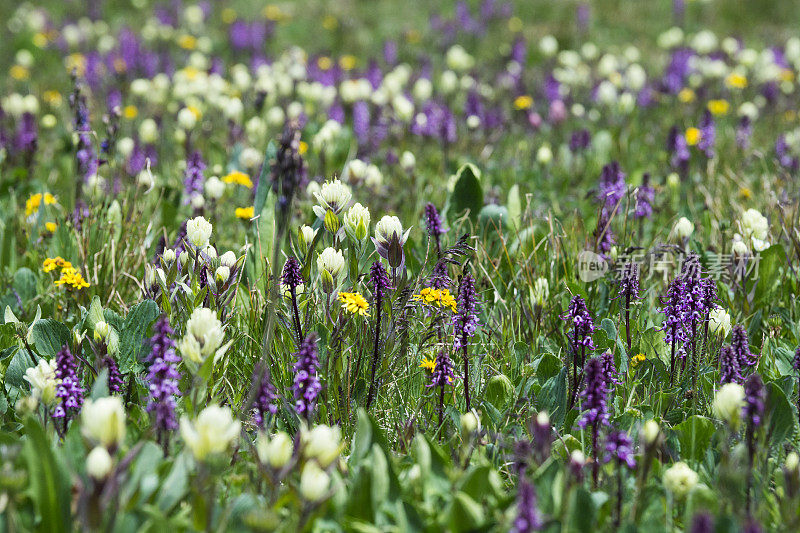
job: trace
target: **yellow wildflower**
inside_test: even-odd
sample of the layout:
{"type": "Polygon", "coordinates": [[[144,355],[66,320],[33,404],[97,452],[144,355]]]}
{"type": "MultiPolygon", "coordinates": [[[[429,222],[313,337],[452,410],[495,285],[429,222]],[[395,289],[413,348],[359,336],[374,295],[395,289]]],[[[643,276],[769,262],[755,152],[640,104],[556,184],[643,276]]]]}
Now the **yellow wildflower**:
{"type": "Polygon", "coordinates": [[[235,21],[237,17],[237,14],[235,10],[231,8],[226,8],[222,10],[221,16],[224,23],[229,24],[235,21]]]}
{"type": "Polygon", "coordinates": [[[56,223],[52,222],[45,222],[45,227],[48,232],[53,233],[56,231],[57,227],[56,223]]]}
{"type": "Polygon", "coordinates": [[[646,360],[646,356],[643,353],[639,353],[631,358],[631,367],[634,368],[636,367],[644,361],[646,360]]]}
{"type": "Polygon", "coordinates": [[[322,23],[323,28],[329,31],[331,31],[337,28],[339,24],[338,19],[334,16],[329,14],[324,17],[322,23]]]}
{"type": "Polygon", "coordinates": [[[307,152],[308,148],[308,144],[303,141],[299,141],[298,151],[300,155],[305,155],[307,152]]]}
{"type": "Polygon", "coordinates": [[[448,289],[438,289],[429,287],[421,290],[420,293],[412,296],[413,300],[422,302],[429,305],[435,305],[442,308],[449,308],[454,312],[456,311],[457,305],[455,300],[448,289]]]}
{"type": "Polygon", "coordinates": [[[185,34],[178,38],[177,45],[186,50],[192,50],[196,47],[197,43],[197,39],[193,36],[185,34]]]}
{"type": "Polygon", "coordinates": [[[368,303],[361,294],[357,293],[340,292],[337,297],[337,298],[342,304],[345,310],[352,314],[358,314],[362,316],[367,316],[369,307],[368,303]]]}
{"type": "Polygon", "coordinates": [[[412,29],[406,32],[405,35],[406,41],[411,44],[415,44],[420,42],[421,38],[421,34],[418,30],[412,29]]]}
{"type": "Polygon", "coordinates": [[[780,79],[783,81],[793,81],[794,79],[794,73],[789,69],[783,69],[780,74],[780,79]]]}
{"type": "Polygon", "coordinates": [[[333,65],[333,63],[330,57],[326,56],[322,56],[317,59],[317,66],[322,70],[328,71],[333,65]]]}
{"type": "Polygon", "coordinates": [[[749,188],[745,187],[741,187],[739,190],[739,194],[740,198],[745,199],[750,199],[752,196],[752,192],[749,188]]]}
{"type": "Polygon", "coordinates": [[[523,23],[521,19],[515,16],[509,19],[508,24],[508,28],[510,32],[516,33],[522,31],[523,27],[523,23]]]}
{"type": "Polygon", "coordinates": [[[190,105],[186,107],[188,108],[187,109],[194,114],[195,118],[199,120],[202,116],[202,111],[201,113],[200,109],[195,106],[190,105]]]}
{"type": "Polygon", "coordinates": [[[692,103],[695,99],[695,93],[692,89],[688,88],[683,88],[678,94],[678,99],[683,103],[692,103]]]}
{"type": "Polygon", "coordinates": [[[269,20],[276,21],[281,21],[289,18],[288,14],[284,13],[278,6],[273,4],[268,4],[262,11],[262,15],[269,20]]]}
{"type": "Polygon", "coordinates": [[[731,88],[742,89],[746,88],[748,84],[748,80],[744,75],[736,73],[732,73],[727,76],[725,81],[727,86],[731,88]]]}
{"type": "Polygon", "coordinates": [[[66,269],[73,269],[71,262],[64,260],[62,257],[58,256],[54,258],[46,258],[43,264],[43,268],[42,268],[44,272],[49,272],[57,268],[66,269]]]}
{"type": "Polygon", "coordinates": [[[48,39],[46,34],[39,32],[33,35],[32,40],[33,44],[39,48],[44,48],[48,43],[48,39]]]}
{"type": "Polygon", "coordinates": [[[229,184],[236,184],[244,186],[248,188],[253,188],[253,183],[249,175],[239,171],[233,171],[227,175],[222,178],[222,181],[229,184]]]}
{"type": "Polygon", "coordinates": [[[11,66],[9,73],[12,78],[18,81],[23,81],[28,79],[30,75],[29,69],[22,65],[17,65],[11,66]]]}
{"type": "Polygon", "coordinates": [[[518,110],[523,110],[528,109],[532,106],[533,102],[533,98],[528,95],[523,95],[517,97],[514,101],[514,107],[518,110]]]}
{"type": "Polygon", "coordinates": [[[62,98],[61,94],[57,91],[53,90],[48,90],[43,93],[43,100],[53,107],[59,107],[62,102],[62,98]]]}
{"type": "Polygon", "coordinates": [[[123,112],[123,116],[127,119],[131,120],[136,118],[138,115],[138,108],[134,105],[129,105],[124,108],[123,112]]]}
{"type": "Polygon", "coordinates": [[[685,137],[686,141],[689,146],[695,146],[700,140],[702,135],[702,131],[695,127],[691,127],[686,130],[685,137]]]}
{"type": "Polygon", "coordinates": [[[434,371],[436,363],[436,358],[434,357],[428,358],[424,356],[419,366],[419,367],[424,369],[431,373],[434,371]]]}
{"type": "Polygon", "coordinates": [[[53,283],[58,286],[65,285],[77,290],[91,286],[83,277],[79,271],[71,267],[67,268],[62,268],[60,278],[53,283]]]}
{"type": "Polygon", "coordinates": [[[708,110],[714,115],[723,115],[727,113],[729,109],[729,104],[726,100],[720,99],[709,101],[707,105],[708,110]]]}
{"type": "Polygon", "coordinates": [[[82,54],[78,53],[73,53],[66,58],[65,61],[66,70],[69,72],[75,70],[78,76],[82,76],[85,72],[87,64],[86,57],[82,54]]]}
{"type": "Polygon", "coordinates": [[[342,69],[348,71],[354,69],[357,63],[357,60],[355,56],[351,55],[342,55],[339,60],[339,64],[342,69]]]}
{"type": "Polygon", "coordinates": [[[254,216],[254,206],[247,207],[241,207],[235,209],[235,217],[242,219],[252,219],[254,216]]]}

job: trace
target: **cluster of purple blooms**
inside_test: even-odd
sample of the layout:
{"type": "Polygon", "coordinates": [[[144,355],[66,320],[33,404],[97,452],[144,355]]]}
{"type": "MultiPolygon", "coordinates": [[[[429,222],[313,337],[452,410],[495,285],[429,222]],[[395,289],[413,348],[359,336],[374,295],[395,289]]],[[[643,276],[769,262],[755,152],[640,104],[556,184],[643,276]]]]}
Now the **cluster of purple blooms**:
{"type": "Polygon", "coordinates": [[[649,173],[644,173],[642,180],[642,184],[635,190],[634,218],[638,219],[643,218],[650,218],[653,212],[652,204],[653,204],[655,197],[655,191],[650,185],[650,177],[649,173]]]}
{"type": "Polygon", "coordinates": [[[738,358],[732,347],[728,345],[726,345],[721,348],[719,359],[720,367],[720,384],[733,383],[742,383],[742,377],[738,358]]]}
{"type": "Polygon", "coordinates": [[[107,370],[107,380],[109,392],[116,394],[120,394],[123,386],[123,380],[116,362],[110,355],[106,354],[102,359],[102,364],[107,370]]]}
{"type": "Polygon", "coordinates": [[[744,393],[745,391],[744,405],[742,408],[742,417],[747,423],[749,427],[755,428],[761,425],[765,407],[765,392],[762,380],[758,373],[752,373],[746,380],[744,384],[744,393]]]}
{"type": "Polygon", "coordinates": [[[257,387],[256,395],[251,410],[253,423],[261,429],[265,429],[265,426],[267,413],[274,415],[277,413],[278,405],[278,398],[275,388],[270,379],[268,372],[263,372],[255,371],[253,374],[253,386],[257,387]],[[261,375],[260,383],[254,381],[261,375]]]}
{"type": "Polygon", "coordinates": [[[591,426],[594,432],[598,432],[601,425],[605,426],[609,425],[609,417],[607,405],[607,397],[611,389],[614,377],[609,374],[602,358],[594,357],[586,363],[584,371],[585,388],[581,393],[582,402],[581,407],[584,413],[578,423],[578,427],[584,429],[591,426]]]}
{"type": "Polygon", "coordinates": [[[454,331],[454,349],[458,351],[464,349],[468,346],[469,340],[475,333],[479,325],[477,314],[477,295],[475,287],[475,279],[469,274],[465,274],[460,285],[457,300],[457,311],[453,319],[454,331]]]}
{"type": "Polygon", "coordinates": [[[605,447],[606,453],[603,459],[604,464],[613,460],[620,466],[625,465],[629,468],[633,469],[636,465],[635,455],[633,449],[632,441],[629,435],[623,431],[612,431],[607,438],[605,447]]]}
{"type": "Polygon", "coordinates": [[[176,406],[175,397],[181,394],[179,387],[180,374],[176,366],[182,361],[175,351],[174,332],[170,326],[168,316],[162,316],[155,323],[153,327],[153,335],[150,340],[151,350],[149,358],[149,367],[147,379],[149,383],[150,399],[147,406],[147,411],[154,414],[154,425],[160,442],[166,446],[168,433],[174,431],[178,426],[175,410],[176,406]]]}
{"type": "Polygon", "coordinates": [[[537,506],[537,500],[534,486],[524,477],[520,479],[517,496],[517,515],[512,525],[511,533],[526,533],[534,531],[538,531],[544,526],[543,521],[537,506]]]}
{"type": "Polygon", "coordinates": [[[452,383],[455,377],[452,361],[449,356],[446,350],[441,350],[436,358],[433,373],[432,371],[430,382],[426,387],[439,387],[443,388],[452,383]]]}
{"type": "Polygon", "coordinates": [[[560,317],[573,325],[573,331],[571,341],[572,348],[575,355],[580,351],[584,353],[595,349],[592,338],[595,327],[592,317],[588,310],[585,301],[580,295],[576,295],[571,300],[566,313],[560,317]]]}
{"type": "Polygon", "coordinates": [[[186,163],[186,169],[184,175],[184,203],[188,205],[196,195],[202,195],[204,182],[204,171],[206,167],[199,150],[195,150],[188,157],[186,163]]]}
{"type": "Polygon", "coordinates": [[[292,388],[297,413],[309,420],[316,405],[317,397],[322,388],[317,372],[319,366],[315,333],[311,333],[302,343],[296,353],[296,362],[293,367],[295,375],[292,388]]]}
{"type": "Polygon", "coordinates": [[[443,222],[434,204],[430,203],[427,203],[424,208],[424,212],[426,227],[429,236],[436,238],[438,241],[438,237],[447,232],[443,225],[443,222]]]}
{"type": "Polygon", "coordinates": [[[609,215],[613,214],[619,204],[625,196],[626,192],[626,175],[621,169],[618,161],[613,161],[605,165],[602,169],[597,192],[597,200],[602,206],[603,212],[609,215]]]}
{"type": "Polygon", "coordinates": [[[380,307],[381,303],[392,288],[391,283],[385,268],[380,261],[374,261],[370,269],[370,279],[373,289],[373,296],[376,307],[380,307]]]}
{"type": "Polygon", "coordinates": [[[67,346],[65,346],[57,353],[56,360],[55,377],[59,380],[55,395],[58,401],[52,415],[53,419],[63,419],[64,423],[64,429],[66,429],[66,423],[78,412],[79,412],[84,400],[84,391],[77,373],[77,363],[75,358],[67,346]]]}

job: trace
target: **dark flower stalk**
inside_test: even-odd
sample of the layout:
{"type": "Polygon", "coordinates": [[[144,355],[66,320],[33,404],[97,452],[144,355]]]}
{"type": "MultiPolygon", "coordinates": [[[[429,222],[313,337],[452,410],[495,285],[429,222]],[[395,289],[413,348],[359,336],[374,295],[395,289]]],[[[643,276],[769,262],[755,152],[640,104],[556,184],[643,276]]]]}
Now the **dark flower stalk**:
{"type": "Polygon", "coordinates": [[[457,299],[457,311],[453,321],[454,329],[454,349],[461,352],[464,372],[463,378],[466,410],[470,411],[471,407],[469,385],[469,367],[468,348],[469,340],[474,334],[479,324],[477,314],[477,297],[474,278],[469,274],[465,274],[461,282],[457,299]]]}
{"type": "Polygon", "coordinates": [[[427,203],[424,210],[426,226],[429,237],[431,237],[435,240],[436,248],[437,258],[441,256],[440,236],[446,233],[442,221],[436,208],[433,203],[427,203]]]}
{"type": "Polygon", "coordinates": [[[440,260],[433,267],[429,281],[432,288],[439,289],[448,289],[451,282],[447,268],[447,262],[444,260],[440,260]]]}
{"type": "Polygon", "coordinates": [[[438,418],[439,428],[441,428],[443,421],[444,403],[445,387],[451,384],[454,379],[454,375],[452,362],[446,350],[441,350],[436,358],[434,369],[431,376],[431,381],[426,387],[439,387],[438,410],[438,418]]]}
{"type": "Polygon", "coordinates": [[[77,375],[77,361],[65,344],[56,356],[56,362],[55,377],[60,381],[56,388],[57,404],[51,416],[57,421],[61,419],[62,425],[55,424],[62,438],[66,431],[69,421],[79,412],[84,400],[84,390],[77,375]]]}
{"type": "Polygon", "coordinates": [[[370,270],[370,280],[372,285],[374,306],[376,310],[375,339],[374,340],[370,386],[366,405],[366,409],[369,409],[376,395],[376,373],[380,358],[380,332],[382,309],[385,298],[388,292],[392,287],[385,268],[380,261],[374,261],[370,270]]]}
{"type": "Polygon", "coordinates": [[[592,451],[594,459],[593,466],[593,478],[594,486],[597,487],[599,473],[598,446],[600,427],[609,425],[609,416],[606,402],[609,388],[603,366],[603,360],[599,357],[594,357],[587,362],[585,368],[585,388],[580,395],[583,399],[581,406],[584,412],[577,425],[582,429],[591,428],[592,442],[592,451]]]}
{"type": "Polygon", "coordinates": [[[254,402],[251,406],[252,417],[253,423],[261,429],[266,429],[266,418],[268,413],[274,415],[277,413],[278,405],[278,397],[270,378],[269,372],[264,369],[260,369],[253,373],[253,383],[250,385],[256,389],[254,402]],[[260,381],[255,380],[261,375],[260,381]]]}
{"type": "Polygon", "coordinates": [[[636,463],[632,446],[632,440],[625,431],[614,431],[608,435],[606,443],[606,454],[603,459],[604,464],[613,460],[615,462],[617,477],[617,485],[616,514],[614,520],[614,527],[618,529],[621,523],[623,496],[623,465],[631,469],[636,468],[636,463]]]}
{"type": "Polygon", "coordinates": [[[534,486],[523,476],[519,482],[517,498],[517,516],[514,521],[511,530],[512,533],[526,533],[534,531],[539,531],[543,525],[542,519],[537,508],[537,500],[534,486]]]}
{"type": "Polygon", "coordinates": [[[720,362],[720,384],[733,383],[742,383],[742,377],[738,357],[731,346],[726,345],[722,347],[719,358],[720,362]]]}
{"type": "Polygon", "coordinates": [[[292,388],[297,413],[310,423],[316,403],[317,398],[322,387],[317,373],[319,366],[315,332],[311,333],[301,344],[296,354],[296,362],[293,367],[295,375],[292,388]]]}
{"type": "Polygon", "coordinates": [[[181,360],[175,351],[174,332],[170,326],[168,316],[163,316],[156,321],[153,327],[154,333],[150,340],[151,350],[149,360],[150,364],[148,375],[150,398],[147,407],[148,412],[154,413],[154,425],[156,429],[157,439],[166,454],[168,450],[170,433],[178,428],[175,410],[176,406],[175,397],[181,394],[178,384],[180,379],[180,374],[176,367],[181,360]]]}
{"type": "Polygon", "coordinates": [[[620,280],[617,298],[621,298],[624,302],[624,314],[626,331],[627,347],[628,353],[631,353],[632,344],[630,326],[630,309],[631,303],[639,298],[639,268],[637,263],[633,262],[628,262],[624,266],[620,280]]]}
{"type": "Polygon", "coordinates": [[[584,300],[580,295],[576,295],[571,300],[566,313],[560,317],[573,325],[573,337],[571,341],[572,363],[573,370],[570,397],[570,404],[573,405],[577,394],[578,382],[578,368],[583,369],[587,350],[592,351],[594,348],[592,337],[594,326],[593,320],[584,300]]]}
{"type": "Polygon", "coordinates": [[[289,290],[292,307],[294,327],[298,342],[303,339],[302,328],[297,300],[296,288],[303,283],[300,262],[294,256],[290,256],[287,260],[284,266],[282,274],[282,284],[289,290]]]}
{"type": "Polygon", "coordinates": [[[793,363],[794,370],[798,373],[798,417],[800,423],[800,346],[797,347],[793,363]]]}
{"type": "Polygon", "coordinates": [[[753,468],[755,453],[755,433],[757,429],[761,424],[765,406],[764,402],[765,398],[765,393],[763,383],[759,374],[753,373],[746,380],[744,386],[745,396],[742,411],[742,415],[746,424],[746,440],[748,452],[748,469],[746,493],[746,511],[748,516],[752,518],[752,498],[753,468]]]}

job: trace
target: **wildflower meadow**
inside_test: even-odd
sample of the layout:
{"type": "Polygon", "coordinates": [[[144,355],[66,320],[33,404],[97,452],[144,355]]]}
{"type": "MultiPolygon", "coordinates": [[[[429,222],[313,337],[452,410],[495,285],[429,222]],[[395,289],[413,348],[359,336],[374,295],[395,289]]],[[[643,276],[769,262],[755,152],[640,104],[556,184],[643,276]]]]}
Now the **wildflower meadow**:
{"type": "Polygon", "coordinates": [[[269,531],[294,532],[800,532],[800,18],[799,1],[735,2],[724,0],[444,0],[440,2],[354,1],[39,0],[1,3],[0,12],[0,532],[269,531]]]}

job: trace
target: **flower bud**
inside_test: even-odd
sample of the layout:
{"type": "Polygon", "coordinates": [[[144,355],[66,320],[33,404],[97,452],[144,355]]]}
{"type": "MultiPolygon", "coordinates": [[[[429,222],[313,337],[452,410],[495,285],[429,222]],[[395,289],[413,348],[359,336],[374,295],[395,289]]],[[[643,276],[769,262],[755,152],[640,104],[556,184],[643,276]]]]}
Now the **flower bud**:
{"type": "Polygon", "coordinates": [[[171,264],[175,261],[176,257],[175,251],[171,249],[166,249],[162,254],[162,258],[167,265],[171,264]]]}
{"type": "Polygon", "coordinates": [[[460,420],[462,433],[465,435],[470,435],[481,427],[478,419],[474,413],[471,411],[461,415],[460,420]]]}
{"type": "Polygon", "coordinates": [[[681,217],[676,223],[673,227],[672,234],[676,239],[681,240],[685,239],[691,236],[694,230],[694,225],[685,217],[681,217]]]}
{"type": "Polygon", "coordinates": [[[112,459],[105,447],[97,446],[87,455],[86,462],[86,471],[91,477],[97,480],[105,479],[111,471],[113,464],[112,459]]]}
{"type": "Polygon", "coordinates": [[[230,276],[230,268],[224,265],[219,267],[216,271],[215,276],[216,280],[224,284],[227,282],[230,276]]]}
{"type": "Polygon", "coordinates": [[[363,206],[359,203],[356,203],[348,210],[344,217],[345,231],[350,238],[357,241],[364,241],[368,236],[370,220],[370,214],[368,208],[363,206]]]}
{"type": "Polygon", "coordinates": [[[324,468],[331,464],[334,460],[338,458],[342,447],[341,440],[341,431],[339,426],[329,426],[321,424],[308,431],[305,431],[302,437],[304,445],[304,455],[308,458],[316,459],[320,466],[324,468]]]}
{"type": "Polygon", "coordinates": [[[342,252],[331,247],[327,247],[317,258],[317,265],[320,272],[324,291],[329,294],[332,293],[335,287],[336,279],[345,265],[345,261],[342,252]]]}
{"type": "Polygon", "coordinates": [[[186,227],[187,237],[192,244],[198,248],[204,249],[208,246],[210,237],[212,233],[213,227],[211,223],[207,221],[204,217],[199,216],[187,221],[186,227]]]}
{"type": "Polygon", "coordinates": [[[300,488],[300,492],[303,498],[312,502],[317,502],[322,500],[328,492],[330,484],[330,479],[327,473],[322,470],[315,461],[309,461],[304,467],[301,475],[300,488]]]}
{"type": "Polygon", "coordinates": [[[220,258],[221,265],[225,266],[231,269],[235,266],[238,260],[234,252],[233,251],[229,251],[221,255],[220,258]]]}
{"type": "Polygon", "coordinates": [[[97,322],[94,329],[94,334],[93,336],[96,341],[101,341],[107,339],[110,332],[110,326],[107,322],[100,320],[102,321],[97,322]]]}
{"type": "Polygon", "coordinates": [[[694,471],[685,463],[681,461],[676,463],[664,472],[663,479],[665,488],[677,498],[681,498],[688,494],[698,481],[698,474],[694,471]]]}
{"type": "Polygon", "coordinates": [[[642,436],[644,441],[647,446],[651,446],[655,443],[659,436],[660,432],[660,428],[658,423],[655,420],[651,419],[646,421],[642,428],[642,436]]]}
{"type": "Polygon", "coordinates": [[[257,441],[256,446],[258,456],[261,462],[273,468],[278,469],[284,467],[290,461],[293,451],[293,443],[291,437],[284,432],[278,432],[270,438],[265,434],[260,434],[257,441]]]}
{"type": "Polygon", "coordinates": [[[738,427],[741,415],[741,410],[744,404],[745,391],[741,384],[734,383],[727,383],[720,388],[717,392],[713,402],[713,411],[716,416],[727,423],[734,430],[738,427]]]}
{"type": "Polygon", "coordinates": [[[126,417],[121,398],[117,396],[110,396],[93,400],[89,399],[83,405],[81,411],[81,430],[83,435],[91,441],[112,449],[118,446],[125,436],[126,430],[126,417]]]}

